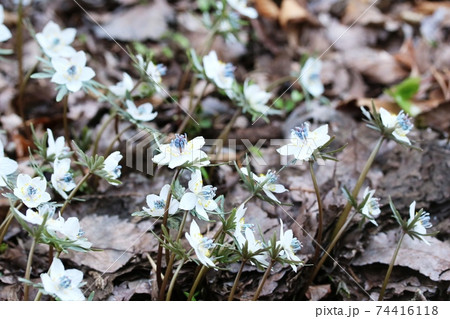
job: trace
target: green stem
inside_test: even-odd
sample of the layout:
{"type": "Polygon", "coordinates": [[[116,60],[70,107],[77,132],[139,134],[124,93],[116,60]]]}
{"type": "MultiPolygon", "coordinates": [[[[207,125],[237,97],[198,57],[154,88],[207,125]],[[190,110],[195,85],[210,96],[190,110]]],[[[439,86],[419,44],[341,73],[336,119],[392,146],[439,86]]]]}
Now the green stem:
{"type": "Polygon", "coordinates": [[[243,262],[242,263],[238,272],[235,278],[234,284],[233,285],[229,296],[228,301],[233,301],[234,295],[237,288],[238,283],[243,271],[245,264],[248,261],[245,259],[241,261],[243,262]]]}
{"type": "MultiPolygon", "coordinates": [[[[157,283],[161,294],[162,282],[162,261],[163,247],[161,243],[162,242],[159,242],[157,258],[157,273],[156,275],[157,279],[157,283]]],[[[172,196],[172,188],[170,188],[166,198],[165,204],[165,208],[163,217],[162,226],[163,227],[167,228],[167,222],[169,213],[169,209],[172,196]]],[[[175,172],[170,185],[172,186],[176,180],[181,170],[181,168],[177,168],[175,172]]],[[[161,237],[162,235],[162,240],[164,240],[164,235],[162,232],[161,237]]]]}
{"type": "Polygon", "coordinates": [[[65,139],[72,151],[73,151],[71,142],[70,137],[70,131],[68,121],[68,100],[69,94],[66,94],[63,99],[63,121],[64,127],[65,139]]]}
{"type": "Polygon", "coordinates": [[[106,157],[110,154],[113,147],[116,141],[118,141],[123,134],[130,129],[134,127],[134,124],[132,124],[128,126],[116,135],[115,137],[109,145],[104,155],[106,157]]]}
{"type": "MultiPolygon", "coordinates": [[[[13,215],[14,216],[11,210],[9,210],[7,215],[5,219],[0,226],[0,244],[3,243],[4,237],[6,234],[13,219],[13,215]]],[[[18,210],[20,210],[23,205],[23,203],[19,203],[15,208],[18,210]]]]}
{"type": "Polygon", "coordinates": [[[317,199],[318,205],[319,216],[318,217],[318,230],[316,240],[316,245],[315,252],[313,260],[313,264],[315,264],[319,256],[322,245],[323,222],[323,206],[320,194],[320,192],[316,177],[315,175],[313,166],[314,162],[310,160],[309,165],[310,163],[310,173],[317,199]]]}
{"type": "Polygon", "coordinates": [[[35,301],[40,301],[42,294],[41,290],[40,292],[39,290],[34,300],[35,301]]]}
{"type": "Polygon", "coordinates": [[[209,268],[204,265],[202,265],[200,270],[189,293],[188,300],[188,301],[192,301],[193,297],[198,286],[203,278],[204,275],[208,269],[209,268]]]}
{"type": "Polygon", "coordinates": [[[272,258],[266,270],[262,279],[252,300],[255,301],[258,299],[265,283],[269,275],[274,263],[274,261],[272,258]]]}
{"type": "MultiPolygon", "coordinates": [[[[354,189],[352,192],[352,197],[357,198],[359,191],[362,186],[368,172],[373,163],[376,156],[384,140],[384,137],[380,137],[375,147],[367,161],[358,179],[354,189]]],[[[345,222],[352,207],[350,201],[348,201],[334,229],[332,235],[333,239],[339,231],[342,226],[345,222]]]]}
{"type": "Polygon", "coordinates": [[[23,84],[24,80],[23,75],[23,20],[23,8],[22,1],[19,1],[18,10],[18,21],[16,33],[16,44],[15,42],[16,50],[16,55],[18,63],[17,65],[18,79],[18,89],[19,87],[18,103],[20,115],[24,124],[25,124],[26,120],[23,99],[23,89],[20,89],[24,86],[23,84]]]}
{"type": "Polygon", "coordinates": [[[286,82],[290,82],[290,84],[293,80],[297,80],[297,77],[296,77],[289,75],[287,76],[282,77],[278,79],[277,79],[268,85],[265,90],[268,92],[272,91],[275,88],[281,84],[285,83],[286,82]]]}
{"type": "Polygon", "coordinates": [[[91,176],[91,172],[88,172],[87,174],[83,176],[83,177],[80,181],[72,191],[69,195],[67,199],[65,201],[60,211],[60,215],[64,215],[63,214],[67,206],[73,198],[79,189],[86,180],[91,176]]]}
{"type": "Polygon", "coordinates": [[[109,124],[113,121],[116,115],[116,114],[114,111],[109,117],[102,125],[97,134],[95,142],[94,141],[93,155],[97,154],[99,142],[101,138],[101,137],[109,124]]]}
{"type": "Polygon", "coordinates": [[[170,283],[167,294],[166,299],[166,301],[170,301],[175,283],[179,273],[183,265],[185,260],[183,258],[180,263],[175,272],[170,283]]]}
{"type": "MultiPolygon", "coordinates": [[[[26,280],[30,280],[31,269],[33,257],[36,245],[36,238],[33,238],[32,245],[31,245],[28,257],[25,274],[25,278],[26,280]]],[[[28,283],[25,283],[24,290],[24,301],[28,301],[29,297],[29,287],[28,283]]]]}
{"type": "Polygon", "coordinates": [[[310,283],[313,281],[321,267],[327,258],[330,254],[332,250],[335,246],[338,241],[357,212],[355,211],[346,221],[344,225],[342,226],[337,234],[327,248],[325,253],[322,257],[319,262],[316,266],[312,275],[310,278],[310,283]]]}
{"type": "Polygon", "coordinates": [[[389,281],[390,276],[393,269],[394,264],[399,251],[404,237],[405,236],[405,232],[402,231],[402,234],[400,239],[398,243],[395,251],[393,256],[392,257],[389,267],[384,280],[381,290],[378,300],[378,301],[382,301],[384,297],[386,287],[389,281]]]}

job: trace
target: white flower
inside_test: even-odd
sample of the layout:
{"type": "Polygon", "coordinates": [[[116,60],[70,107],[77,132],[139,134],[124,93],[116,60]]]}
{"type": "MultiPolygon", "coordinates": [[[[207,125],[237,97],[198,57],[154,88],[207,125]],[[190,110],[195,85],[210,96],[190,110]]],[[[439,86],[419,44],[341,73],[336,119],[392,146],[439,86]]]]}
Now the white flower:
{"type": "Polygon", "coordinates": [[[17,180],[16,187],[14,190],[14,195],[20,199],[27,207],[32,208],[36,207],[45,202],[47,202],[51,199],[50,195],[46,191],[47,183],[45,179],[40,177],[31,178],[29,175],[19,174],[17,180]]]}
{"type": "MultiPolygon", "coordinates": [[[[424,235],[426,235],[426,229],[432,227],[432,225],[430,222],[430,216],[428,212],[424,211],[423,211],[418,219],[415,223],[412,230],[422,241],[429,245],[431,244],[426,240],[424,235]]],[[[417,213],[415,212],[416,203],[414,200],[410,205],[409,214],[410,216],[407,222],[408,228],[412,226],[412,223],[415,218],[417,213]]]]}
{"type": "Polygon", "coordinates": [[[61,157],[66,156],[69,151],[69,148],[65,146],[65,138],[62,136],[58,137],[55,142],[52,130],[51,129],[47,129],[48,141],[47,153],[47,157],[52,157],[50,156],[54,155],[56,159],[61,157]]]}
{"type": "MultiPolygon", "coordinates": [[[[170,185],[166,183],[162,188],[158,197],[158,195],[151,194],[146,197],[146,201],[148,208],[143,206],[143,210],[151,216],[154,217],[160,217],[164,216],[164,212],[166,207],[166,200],[170,189],[170,185]]],[[[179,201],[172,197],[170,201],[169,209],[168,211],[169,215],[173,215],[177,212],[179,205],[179,201]]]]}
{"type": "Polygon", "coordinates": [[[217,209],[218,205],[214,200],[216,188],[211,186],[212,185],[203,186],[202,176],[200,170],[196,169],[191,175],[191,179],[188,184],[188,187],[191,192],[185,193],[181,199],[179,208],[187,210],[195,209],[199,216],[206,220],[209,220],[207,213],[207,211],[213,211],[217,209]]]}
{"type": "Polygon", "coordinates": [[[0,187],[2,187],[7,186],[6,182],[7,178],[8,175],[12,174],[17,170],[18,166],[17,162],[6,157],[4,157],[4,147],[0,139],[0,187]]]}
{"type": "Polygon", "coordinates": [[[57,297],[63,301],[79,301],[86,300],[79,286],[83,278],[83,274],[81,271],[74,269],[65,270],[62,263],[58,258],[54,258],[51,266],[48,272],[49,273],[41,274],[41,278],[45,292],[49,294],[57,297]]]}
{"type": "Polygon", "coordinates": [[[215,51],[211,51],[209,54],[203,57],[203,61],[204,69],[206,76],[210,79],[220,88],[226,91],[230,91],[232,87],[234,80],[234,74],[233,76],[234,69],[233,65],[230,63],[225,64],[225,63],[219,60],[215,51]]]}
{"type": "Polygon", "coordinates": [[[193,219],[190,226],[190,233],[185,233],[186,238],[194,250],[199,260],[202,264],[206,266],[215,267],[213,261],[209,258],[211,254],[210,248],[211,250],[215,245],[211,239],[203,237],[197,224],[193,219]]]}
{"type": "Polygon", "coordinates": [[[157,112],[153,112],[153,106],[152,104],[147,102],[147,103],[142,104],[137,107],[136,106],[134,102],[130,100],[126,101],[127,108],[127,112],[137,121],[147,122],[152,120],[156,117],[158,113],[157,112]]]}
{"type": "MultiPolygon", "coordinates": [[[[278,177],[274,171],[268,170],[267,174],[261,174],[258,176],[252,172],[253,179],[259,184],[263,184],[262,189],[267,196],[272,200],[280,204],[280,201],[272,193],[282,193],[288,191],[284,186],[280,184],[276,184],[278,177]]],[[[242,166],[241,170],[244,175],[248,176],[247,168],[242,166]]]]}
{"type": "Polygon", "coordinates": [[[247,0],[227,0],[228,4],[242,15],[246,16],[251,19],[255,19],[259,16],[258,15],[257,11],[253,8],[247,6],[247,0]]]}
{"type": "Polygon", "coordinates": [[[84,236],[84,232],[81,228],[78,218],[74,217],[69,217],[66,221],[62,223],[60,228],[57,230],[68,239],[72,241],[74,245],[81,247],[85,249],[89,249],[92,245],[87,239],[82,236],[84,236]]]}
{"type": "Polygon", "coordinates": [[[133,89],[134,85],[132,78],[125,72],[123,72],[123,80],[119,82],[115,85],[109,87],[108,89],[115,95],[121,97],[125,97],[127,90],[129,93],[133,89]]]}
{"type": "Polygon", "coordinates": [[[149,61],[147,65],[146,64],[141,54],[136,56],[140,68],[145,71],[146,75],[149,76],[152,81],[156,84],[155,86],[157,91],[160,91],[160,85],[162,82],[162,76],[166,75],[167,69],[163,64],[159,64],[155,65],[152,61],[149,61]]]}
{"type": "Polygon", "coordinates": [[[380,108],[380,113],[381,119],[383,124],[386,128],[393,129],[392,135],[398,140],[411,145],[410,141],[406,135],[413,129],[413,125],[410,119],[402,110],[398,115],[392,114],[383,108],[380,108]]]}
{"type": "MultiPolygon", "coordinates": [[[[296,262],[302,261],[294,254],[302,248],[300,241],[295,237],[294,239],[292,230],[283,231],[283,223],[280,218],[281,227],[280,225],[280,239],[277,243],[277,245],[281,245],[283,249],[280,254],[280,255],[284,257],[288,260],[296,262]]],[[[293,264],[291,264],[292,269],[297,273],[297,267],[293,264]]]]}
{"type": "Polygon", "coordinates": [[[323,94],[324,90],[324,87],[322,83],[320,78],[320,74],[322,67],[322,62],[318,59],[313,58],[309,58],[305,63],[301,71],[300,77],[300,81],[302,85],[312,96],[317,97],[323,94]]]}
{"type": "Polygon", "coordinates": [[[368,218],[370,222],[371,222],[375,225],[378,226],[377,222],[375,221],[375,217],[376,218],[380,215],[381,211],[379,207],[379,198],[374,198],[373,196],[375,192],[375,190],[370,190],[368,186],[364,191],[363,198],[369,197],[368,198],[364,206],[361,211],[362,214],[368,218]]]}
{"type": "Polygon", "coordinates": [[[289,155],[293,155],[298,160],[308,160],[314,152],[317,149],[325,144],[330,140],[330,136],[328,134],[328,125],[324,125],[311,132],[309,130],[309,123],[305,122],[300,127],[296,127],[291,130],[291,140],[289,144],[283,146],[277,150],[280,154],[285,156],[289,155]]]}
{"type": "Polygon", "coordinates": [[[245,221],[244,215],[247,209],[248,208],[245,208],[243,204],[241,204],[236,211],[234,219],[235,227],[234,236],[238,242],[242,242],[245,241],[245,230],[248,228],[252,229],[255,226],[252,224],[246,224],[245,221]]]}
{"type": "MultiPolygon", "coordinates": [[[[103,171],[105,171],[106,172],[108,177],[114,179],[118,179],[121,175],[121,170],[122,166],[118,164],[123,157],[120,153],[119,151],[116,151],[112,153],[104,160],[104,166],[103,171]]],[[[110,184],[115,185],[119,185],[119,183],[115,182],[109,182],[110,184]]]]}
{"type": "Polygon", "coordinates": [[[249,84],[248,79],[244,83],[244,87],[243,91],[247,106],[251,109],[259,113],[264,114],[278,114],[282,113],[278,110],[275,110],[266,105],[271,97],[271,94],[263,90],[256,84],[249,84]]]}
{"type": "MultiPolygon", "coordinates": [[[[239,246],[240,246],[241,250],[247,242],[247,246],[248,252],[250,254],[256,253],[259,249],[260,250],[264,248],[261,242],[255,239],[255,237],[253,231],[250,227],[246,227],[244,232],[245,236],[239,237],[237,238],[239,246]]],[[[260,264],[264,267],[268,266],[267,256],[267,252],[265,251],[253,256],[252,259],[254,259],[260,264]]]]}
{"type": "Polygon", "coordinates": [[[16,209],[15,210],[22,220],[35,225],[40,225],[44,222],[44,218],[48,218],[46,220],[45,227],[46,229],[56,231],[60,229],[64,221],[61,217],[54,219],[53,218],[55,211],[55,207],[51,205],[47,204],[43,204],[38,207],[38,212],[31,209],[27,209],[26,215],[24,215],[16,209]]]}
{"type": "Polygon", "coordinates": [[[12,37],[12,35],[9,29],[3,24],[4,18],[4,10],[2,5],[0,5],[0,42],[2,42],[6,41],[12,37]]]}
{"type": "Polygon", "coordinates": [[[83,51],[79,51],[70,56],[69,58],[57,57],[52,58],[51,63],[56,72],[52,77],[51,80],[53,82],[61,85],[65,85],[68,90],[72,92],[76,92],[80,90],[82,86],[82,83],[88,81],[94,77],[95,73],[92,68],[86,66],[86,56],[83,51]]]}
{"type": "Polygon", "coordinates": [[[160,154],[155,155],[151,160],[159,165],[167,165],[171,168],[182,166],[188,163],[193,166],[198,167],[204,166],[209,164],[208,156],[200,149],[205,143],[204,137],[197,137],[188,142],[186,134],[176,134],[175,137],[170,144],[163,144],[159,146],[160,154]]]}
{"type": "Polygon", "coordinates": [[[73,179],[73,175],[69,172],[70,168],[70,164],[71,162],[69,158],[67,158],[60,160],[56,159],[53,166],[54,172],[51,177],[51,182],[55,190],[65,199],[69,196],[65,193],[70,191],[76,187],[76,185],[73,179]]]}
{"type": "Polygon", "coordinates": [[[49,21],[44,28],[42,32],[36,34],[36,38],[39,44],[42,48],[45,54],[51,58],[56,57],[69,57],[76,53],[75,49],[69,45],[74,41],[76,33],[76,29],[72,28],[69,28],[62,30],[60,28],[57,24],[52,21],[49,21]]]}

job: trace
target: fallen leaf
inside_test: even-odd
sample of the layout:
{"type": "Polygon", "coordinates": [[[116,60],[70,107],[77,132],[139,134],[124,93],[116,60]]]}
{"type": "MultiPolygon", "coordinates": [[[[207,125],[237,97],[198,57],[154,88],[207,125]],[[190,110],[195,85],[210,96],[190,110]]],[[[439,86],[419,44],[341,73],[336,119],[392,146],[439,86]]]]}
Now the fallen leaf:
{"type": "Polygon", "coordinates": [[[324,285],[310,286],[305,294],[308,299],[312,301],[318,301],[325,297],[326,296],[331,292],[331,288],[330,284],[326,284],[324,285]]]}
{"type": "Polygon", "coordinates": [[[256,0],[255,2],[255,6],[260,15],[270,19],[274,19],[275,20],[279,18],[280,10],[276,3],[271,0],[256,0]]]}
{"type": "Polygon", "coordinates": [[[309,13],[305,7],[301,5],[295,0],[283,0],[279,16],[279,20],[280,24],[283,28],[287,27],[289,23],[299,23],[308,22],[312,24],[319,24],[309,13]]]}

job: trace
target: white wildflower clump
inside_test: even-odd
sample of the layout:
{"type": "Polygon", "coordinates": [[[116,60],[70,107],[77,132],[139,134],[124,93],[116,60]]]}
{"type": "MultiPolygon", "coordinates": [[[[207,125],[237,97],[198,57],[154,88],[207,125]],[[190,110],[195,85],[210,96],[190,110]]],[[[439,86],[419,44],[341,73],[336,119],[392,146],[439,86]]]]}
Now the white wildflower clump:
{"type": "Polygon", "coordinates": [[[53,156],[57,159],[63,157],[65,157],[69,151],[69,149],[65,144],[65,138],[62,136],[58,137],[55,141],[53,133],[51,129],[47,129],[48,144],[47,151],[47,157],[49,157],[53,156]]]}
{"type": "Polygon", "coordinates": [[[320,74],[322,67],[322,62],[318,59],[313,58],[309,58],[305,63],[301,71],[300,77],[300,81],[304,89],[309,92],[312,96],[317,97],[323,94],[324,90],[324,87],[322,83],[320,78],[320,74]]]}
{"type": "MultiPolygon", "coordinates": [[[[170,190],[170,186],[171,185],[167,184],[162,187],[159,196],[154,194],[147,195],[146,199],[147,207],[143,207],[144,212],[145,212],[152,217],[160,217],[164,216],[164,214],[166,207],[166,202],[167,196],[170,190]]],[[[179,201],[172,197],[170,201],[168,212],[169,215],[174,215],[177,211],[179,207],[179,201]]]]}
{"type": "MultiPolygon", "coordinates": [[[[107,177],[112,179],[116,179],[117,180],[121,175],[121,170],[122,166],[118,164],[123,157],[120,153],[119,151],[116,151],[112,153],[104,160],[104,166],[103,171],[106,172],[107,177]]],[[[119,183],[111,181],[109,181],[110,184],[115,185],[119,185],[119,183]]]]}
{"type": "Polygon", "coordinates": [[[45,222],[45,227],[47,230],[58,231],[61,227],[64,221],[63,221],[62,217],[55,219],[53,218],[55,211],[55,207],[51,205],[47,204],[43,204],[38,207],[38,211],[31,209],[27,209],[26,215],[23,214],[16,209],[15,210],[16,213],[20,218],[28,223],[35,225],[41,225],[45,222]]]}
{"type": "Polygon", "coordinates": [[[63,85],[71,92],[77,92],[82,88],[83,82],[86,82],[92,79],[96,75],[93,69],[89,67],[86,67],[86,55],[82,50],[73,54],[69,58],[57,57],[52,58],[51,62],[55,72],[52,77],[51,81],[58,84],[63,85]]]}
{"type": "Polygon", "coordinates": [[[126,93],[131,91],[133,89],[134,85],[133,81],[129,74],[125,72],[123,72],[123,80],[119,82],[114,85],[108,87],[109,91],[111,92],[115,95],[119,97],[125,97],[126,93]]]}
{"type": "Polygon", "coordinates": [[[0,5],[0,42],[3,42],[9,40],[12,36],[12,35],[9,29],[3,24],[4,20],[4,9],[2,5],[0,5]]]}
{"type": "Polygon", "coordinates": [[[202,176],[200,170],[196,169],[191,175],[191,179],[188,184],[188,187],[191,192],[187,192],[182,196],[179,207],[182,209],[187,210],[195,209],[198,215],[205,220],[209,220],[207,212],[215,211],[218,206],[214,200],[216,188],[209,185],[203,186],[202,176]]]}
{"type": "Polygon", "coordinates": [[[14,190],[14,195],[20,199],[27,207],[32,208],[38,207],[41,204],[47,202],[51,199],[50,194],[46,192],[47,182],[44,178],[38,177],[32,178],[28,175],[23,174],[19,174],[17,178],[16,188],[14,190]]]}
{"type": "Polygon", "coordinates": [[[211,250],[215,245],[212,240],[208,238],[203,236],[200,231],[199,227],[193,219],[190,226],[190,232],[185,234],[185,236],[191,246],[194,250],[200,262],[204,265],[208,267],[215,267],[214,262],[209,258],[211,255],[211,250]]]}
{"type": "Polygon", "coordinates": [[[53,166],[54,172],[51,177],[51,182],[54,189],[66,200],[68,196],[66,193],[74,189],[76,185],[73,179],[73,175],[69,172],[70,170],[70,166],[71,162],[69,158],[65,158],[60,160],[56,159],[53,166]]]}
{"type": "Polygon", "coordinates": [[[156,118],[156,117],[158,113],[157,112],[153,112],[153,106],[152,104],[147,102],[147,103],[142,104],[137,107],[133,101],[129,100],[126,101],[127,111],[136,121],[147,122],[151,121],[156,118]]]}
{"type": "MultiPolygon", "coordinates": [[[[259,176],[253,173],[251,174],[253,179],[260,185],[262,185],[262,189],[267,196],[272,200],[277,203],[281,203],[275,196],[273,193],[282,193],[288,191],[282,184],[276,184],[278,177],[276,173],[271,170],[268,170],[267,174],[260,174],[259,176]]],[[[242,167],[241,170],[244,175],[248,176],[247,168],[242,167]]]]}
{"type": "Polygon", "coordinates": [[[309,123],[305,122],[300,127],[296,127],[291,130],[291,136],[290,143],[281,147],[282,148],[277,149],[277,152],[285,156],[292,155],[298,160],[309,160],[312,155],[313,155],[314,151],[325,144],[330,140],[330,136],[328,134],[328,125],[324,125],[311,132],[309,129],[309,123]]]}
{"type": "Polygon", "coordinates": [[[36,39],[46,55],[51,58],[58,57],[69,57],[76,53],[75,49],[69,45],[74,41],[76,33],[76,28],[68,28],[61,30],[59,26],[55,23],[53,21],[49,21],[46,25],[42,31],[36,34],[36,39]]]}
{"type": "Polygon", "coordinates": [[[263,90],[256,84],[249,84],[248,79],[244,83],[243,91],[246,104],[248,108],[258,113],[270,115],[271,114],[280,114],[280,111],[278,110],[271,109],[267,104],[271,97],[271,94],[263,90]]]}
{"type": "Polygon", "coordinates": [[[7,186],[6,182],[7,180],[7,176],[13,174],[17,170],[18,166],[17,162],[4,156],[4,148],[3,144],[0,139],[0,187],[2,187],[7,186]]]}
{"type": "Polygon", "coordinates": [[[381,211],[379,207],[379,198],[372,197],[374,196],[375,190],[371,190],[367,187],[364,192],[363,197],[364,199],[368,196],[367,200],[365,204],[361,210],[361,212],[364,216],[368,218],[370,222],[374,224],[376,226],[378,226],[377,222],[374,220],[380,215],[381,211]]]}
{"type": "MultiPolygon", "coordinates": [[[[301,243],[297,238],[293,236],[293,230],[288,230],[284,233],[283,227],[283,223],[280,218],[281,227],[280,225],[280,240],[276,244],[281,246],[283,250],[280,253],[280,255],[288,260],[298,263],[302,261],[295,255],[302,247],[301,243]]],[[[292,269],[297,273],[297,265],[291,264],[292,269]]]]}
{"type": "MultiPolygon", "coordinates": [[[[258,251],[265,248],[264,247],[261,241],[255,239],[253,231],[250,227],[246,227],[244,232],[245,236],[239,237],[238,242],[240,248],[243,249],[244,246],[247,245],[247,254],[254,254],[258,251]]],[[[250,258],[257,261],[261,266],[266,267],[268,266],[267,253],[266,251],[262,251],[256,255],[254,255],[250,258]]]]}
{"type": "Polygon", "coordinates": [[[380,115],[382,123],[385,127],[389,129],[393,129],[392,135],[398,140],[407,144],[411,144],[410,140],[408,139],[407,134],[412,130],[413,126],[410,117],[402,111],[397,115],[391,113],[383,108],[380,108],[380,115]]]}
{"type": "Polygon", "coordinates": [[[152,159],[152,161],[159,165],[168,165],[169,168],[174,169],[172,168],[188,165],[198,167],[204,166],[210,164],[207,154],[203,151],[201,149],[205,143],[204,137],[197,137],[188,142],[186,134],[176,134],[169,144],[165,144],[159,145],[160,154],[155,155],[152,159]]]}
{"type": "Polygon", "coordinates": [[[54,258],[49,270],[48,273],[41,274],[41,278],[44,289],[46,293],[58,298],[63,301],[82,301],[86,299],[79,287],[83,278],[83,274],[81,271],[74,269],[65,270],[64,266],[60,259],[54,258]]]}
{"type": "Polygon", "coordinates": [[[234,66],[230,63],[225,63],[219,60],[215,51],[211,51],[209,54],[203,57],[203,64],[205,73],[207,77],[211,80],[220,88],[226,91],[228,95],[232,94],[231,91],[234,80],[234,66]]]}
{"type": "Polygon", "coordinates": [[[242,15],[247,17],[251,19],[255,19],[259,16],[258,15],[257,11],[253,8],[247,6],[247,0],[227,0],[227,2],[231,7],[242,15]]]}
{"type": "Polygon", "coordinates": [[[415,209],[416,205],[416,201],[414,201],[410,204],[409,213],[409,218],[407,222],[407,227],[412,228],[411,230],[417,237],[428,245],[431,245],[425,238],[427,233],[426,229],[432,227],[432,224],[430,222],[430,215],[428,212],[424,211],[421,212],[419,217],[415,216],[418,214],[415,209]]]}

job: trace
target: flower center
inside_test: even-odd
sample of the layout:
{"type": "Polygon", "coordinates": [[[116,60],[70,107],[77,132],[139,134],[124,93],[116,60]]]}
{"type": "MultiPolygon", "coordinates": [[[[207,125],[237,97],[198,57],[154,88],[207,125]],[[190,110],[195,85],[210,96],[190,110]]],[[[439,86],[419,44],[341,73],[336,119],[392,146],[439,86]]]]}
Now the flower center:
{"type": "Polygon", "coordinates": [[[215,187],[210,186],[212,185],[206,185],[208,186],[203,187],[202,192],[201,190],[200,194],[205,200],[209,200],[214,198],[216,194],[215,195],[215,191],[218,189],[215,187]]]}
{"type": "Polygon", "coordinates": [[[295,253],[301,249],[302,247],[301,243],[296,237],[292,239],[290,246],[293,252],[295,253]]]}
{"type": "Polygon", "coordinates": [[[266,178],[268,178],[267,183],[270,184],[275,184],[277,181],[278,177],[275,173],[270,170],[269,170],[266,175],[266,178]]]}
{"type": "Polygon", "coordinates": [[[175,134],[175,140],[174,138],[171,142],[171,146],[179,150],[180,154],[181,153],[185,150],[184,149],[188,142],[187,141],[187,134],[185,133],[183,134],[175,134]]]}
{"type": "Polygon", "coordinates": [[[71,173],[66,173],[60,180],[64,182],[65,183],[69,183],[73,181],[73,177],[71,173]]]}
{"type": "Polygon", "coordinates": [[[157,66],[156,64],[156,68],[160,75],[163,76],[165,75],[167,71],[167,67],[162,64],[158,64],[157,66]]]}
{"type": "Polygon", "coordinates": [[[115,178],[119,178],[121,175],[121,170],[122,166],[121,165],[117,165],[112,172],[115,177],[115,178]]]}
{"type": "Polygon", "coordinates": [[[69,76],[74,76],[76,73],[76,67],[77,66],[73,65],[71,67],[67,69],[67,72],[69,76]]]}
{"type": "Polygon", "coordinates": [[[56,37],[57,38],[54,38],[52,42],[53,46],[58,46],[60,43],[60,39],[56,37]]]}
{"type": "Polygon", "coordinates": [[[227,77],[233,78],[234,76],[234,67],[231,63],[227,63],[227,65],[226,63],[224,69],[223,73],[224,71],[224,76],[227,77]]]}
{"type": "Polygon", "coordinates": [[[27,192],[28,196],[33,197],[35,194],[36,196],[37,191],[38,190],[34,187],[30,185],[30,186],[27,187],[27,192]]]}
{"type": "Polygon", "coordinates": [[[398,114],[397,119],[397,124],[403,131],[408,132],[413,128],[413,125],[409,116],[402,111],[398,114]]]}
{"type": "Polygon", "coordinates": [[[164,209],[165,207],[165,201],[162,199],[154,201],[154,205],[155,209],[164,209]]]}
{"type": "Polygon", "coordinates": [[[215,244],[214,244],[213,240],[206,237],[203,237],[200,245],[204,248],[208,250],[212,248],[214,248],[215,244]]]}
{"type": "Polygon", "coordinates": [[[63,289],[65,289],[69,288],[71,284],[71,280],[68,276],[64,275],[65,276],[60,277],[59,281],[60,281],[59,283],[59,287],[63,289]]]}
{"type": "Polygon", "coordinates": [[[430,222],[430,218],[429,213],[424,211],[421,215],[418,221],[421,223],[424,228],[428,228],[432,227],[432,224],[430,222]]]}
{"type": "Polygon", "coordinates": [[[77,235],[78,239],[79,237],[83,237],[85,235],[85,231],[84,230],[80,228],[77,235]]]}
{"type": "Polygon", "coordinates": [[[306,122],[299,127],[295,127],[292,131],[300,140],[306,140],[308,136],[309,132],[309,124],[306,122]]]}

